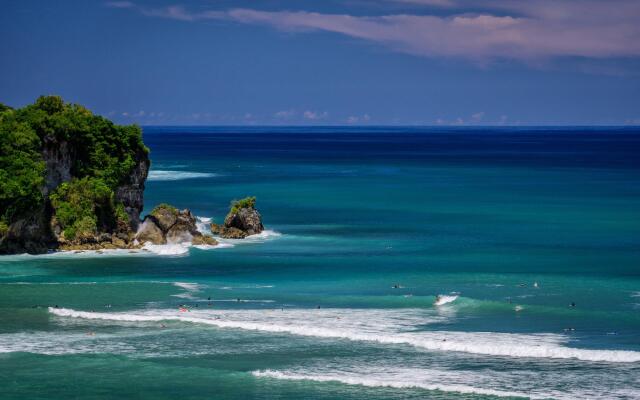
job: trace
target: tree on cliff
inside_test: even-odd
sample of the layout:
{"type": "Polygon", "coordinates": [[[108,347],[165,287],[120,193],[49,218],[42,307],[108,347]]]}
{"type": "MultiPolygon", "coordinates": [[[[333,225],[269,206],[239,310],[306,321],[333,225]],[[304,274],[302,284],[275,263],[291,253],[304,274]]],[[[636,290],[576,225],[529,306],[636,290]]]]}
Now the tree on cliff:
{"type": "Polygon", "coordinates": [[[141,128],[134,126],[119,126],[79,105],[66,103],[59,96],[42,96],[33,104],[16,110],[0,104],[0,253],[7,248],[9,241],[17,242],[24,241],[26,221],[40,221],[38,227],[30,227],[29,232],[40,231],[48,225],[58,225],[67,240],[74,240],[77,234],[88,235],[112,231],[125,225],[129,217],[124,209],[141,208],[141,204],[124,204],[127,200],[117,196],[117,191],[125,185],[132,185],[132,177],[139,168],[136,185],[143,187],[149,163],[148,150],[143,144],[141,128]]]}

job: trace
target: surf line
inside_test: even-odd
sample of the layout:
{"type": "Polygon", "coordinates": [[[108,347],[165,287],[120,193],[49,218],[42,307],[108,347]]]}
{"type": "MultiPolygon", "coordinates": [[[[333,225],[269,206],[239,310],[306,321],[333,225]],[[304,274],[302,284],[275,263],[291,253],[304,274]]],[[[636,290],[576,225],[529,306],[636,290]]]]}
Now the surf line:
{"type": "Polygon", "coordinates": [[[461,352],[485,355],[523,358],[575,359],[585,361],[623,363],[640,362],[640,352],[625,350],[593,350],[567,347],[555,342],[540,342],[542,335],[530,335],[521,337],[515,334],[504,334],[486,333],[479,338],[476,333],[445,332],[397,333],[365,333],[347,329],[325,328],[314,326],[272,324],[250,321],[238,321],[208,318],[204,316],[198,316],[199,312],[177,314],[172,311],[164,314],[139,314],[87,312],[70,309],[49,307],[49,312],[57,316],[64,317],[131,322],[155,322],[171,320],[200,324],[204,324],[218,327],[278,333],[287,333],[301,336],[329,338],[402,345],[409,345],[433,351],[444,351],[461,352]],[[487,341],[486,337],[495,337],[496,340],[487,341]],[[533,340],[534,344],[528,344],[527,339],[533,340]],[[441,338],[448,335],[447,340],[441,338]]]}

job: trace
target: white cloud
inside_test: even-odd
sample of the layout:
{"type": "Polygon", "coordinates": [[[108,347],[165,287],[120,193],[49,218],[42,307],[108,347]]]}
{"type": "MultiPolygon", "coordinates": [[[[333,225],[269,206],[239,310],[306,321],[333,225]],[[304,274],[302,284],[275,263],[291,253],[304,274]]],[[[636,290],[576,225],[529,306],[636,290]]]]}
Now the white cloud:
{"type": "Polygon", "coordinates": [[[251,9],[214,10],[193,12],[181,6],[150,9],[135,6],[144,15],[187,21],[208,20],[227,20],[239,23],[264,25],[291,32],[327,31],[383,45],[393,50],[428,57],[457,57],[483,62],[493,59],[514,59],[531,62],[541,59],[559,57],[609,58],[616,57],[640,57],[640,1],[636,0],[531,0],[525,1],[495,0],[481,3],[468,1],[424,0],[402,0],[406,2],[455,7],[452,15],[401,14],[366,16],[343,14],[328,14],[305,11],[266,11],[251,9]],[[464,8],[465,4],[478,12],[468,13],[464,8]]]}
{"type": "Polygon", "coordinates": [[[325,118],[328,116],[328,112],[319,112],[307,110],[303,114],[304,119],[311,120],[320,120],[325,118]]]}
{"type": "Polygon", "coordinates": [[[398,3],[402,3],[426,6],[440,7],[447,8],[454,7],[458,4],[452,0],[391,0],[398,3]]]}

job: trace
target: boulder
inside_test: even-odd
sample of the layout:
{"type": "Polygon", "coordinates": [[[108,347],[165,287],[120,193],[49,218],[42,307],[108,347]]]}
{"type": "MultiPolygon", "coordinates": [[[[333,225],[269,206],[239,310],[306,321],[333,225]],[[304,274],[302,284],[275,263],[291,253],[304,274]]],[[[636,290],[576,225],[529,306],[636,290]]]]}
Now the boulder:
{"type": "Polygon", "coordinates": [[[225,227],[221,233],[221,237],[231,239],[243,239],[250,235],[247,232],[237,228],[233,227],[227,228],[225,227]]]}
{"type": "Polygon", "coordinates": [[[168,242],[174,243],[185,242],[190,242],[194,236],[202,234],[197,230],[196,219],[188,209],[183,209],[185,210],[178,211],[175,217],[175,223],[166,231],[165,236],[168,242]]]}
{"type": "Polygon", "coordinates": [[[148,217],[152,217],[155,221],[156,225],[164,232],[166,232],[177,222],[178,218],[179,212],[176,208],[171,206],[167,204],[161,204],[153,209],[148,217]]]}
{"type": "Polygon", "coordinates": [[[193,245],[209,245],[214,246],[218,244],[218,243],[215,239],[210,236],[200,234],[193,237],[192,242],[193,245]]]}
{"type": "Polygon", "coordinates": [[[173,243],[192,242],[193,236],[188,229],[183,229],[185,228],[176,224],[168,230],[165,235],[167,243],[173,243]]]}
{"type": "Polygon", "coordinates": [[[162,204],[157,207],[148,215],[140,226],[136,239],[140,242],[149,242],[157,244],[191,242],[195,241],[198,244],[217,244],[206,239],[200,238],[203,235],[197,230],[196,219],[189,209],[179,210],[174,207],[167,204],[162,204]]]}
{"type": "Polygon", "coordinates": [[[154,218],[147,216],[140,225],[137,233],[136,238],[140,243],[149,242],[153,244],[165,244],[166,240],[164,234],[164,233],[156,223],[154,218]]]}
{"type": "Polygon", "coordinates": [[[213,223],[211,225],[211,232],[214,234],[226,239],[243,239],[250,235],[247,232],[237,228],[233,227],[227,227],[223,225],[220,225],[213,223]]]}
{"type": "Polygon", "coordinates": [[[235,228],[245,232],[249,235],[258,234],[264,230],[260,213],[255,208],[245,207],[246,208],[241,208],[235,212],[229,213],[225,219],[224,226],[228,228],[235,228]]]}

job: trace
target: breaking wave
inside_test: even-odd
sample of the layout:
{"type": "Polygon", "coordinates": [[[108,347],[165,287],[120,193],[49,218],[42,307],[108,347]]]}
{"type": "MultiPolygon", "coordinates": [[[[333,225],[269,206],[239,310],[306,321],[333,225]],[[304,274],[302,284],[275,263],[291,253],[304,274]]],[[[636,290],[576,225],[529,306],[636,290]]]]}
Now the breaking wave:
{"type": "Polygon", "coordinates": [[[135,313],[101,313],[49,308],[52,314],[65,317],[133,322],[147,322],[171,320],[210,325],[222,328],[230,328],[277,333],[286,333],[302,336],[372,342],[397,345],[409,345],[432,351],[453,352],[462,352],[482,355],[523,358],[558,359],[574,359],[586,361],[623,363],[640,362],[640,352],[624,350],[600,350],[566,347],[567,337],[556,334],[518,334],[487,332],[427,331],[414,331],[417,326],[442,321],[443,317],[422,315],[419,310],[401,314],[380,310],[335,309],[283,311],[267,310],[177,312],[173,310],[158,310],[135,313]]]}
{"type": "Polygon", "coordinates": [[[454,392],[454,393],[488,395],[502,397],[511,397],[534,398],[530,394],[492,389],[485,389],[462,384],[450,384],[440,383],[451,381],[447,379],[442,379],[444,375],[451,375],[430,370],[428,374],[421,370],[408,370],[401,374],[397,373],[389,374],[388,372],[381,376],[369,373],[365,375],[361,373],[340,372],[323,374],[298,373],[293,371],[262,370],[264,371],[253,371],[252,375],[260,378],[264,377],[268,378],[286,380],[303,380],[319,382],[338,382],[350,385],[358,385],[370,387],[385,387],[403,389],[419,388],[431,391],[454,392]]]}
{"type": "Polygon", "coordinates": [[[150,181],[172,181],[189,179],[206,178],[219,176],[219,174],[212,173],[192,172],[186,171],[164,170],[153,170],[149,172],[147,180],[150,181]]]}

